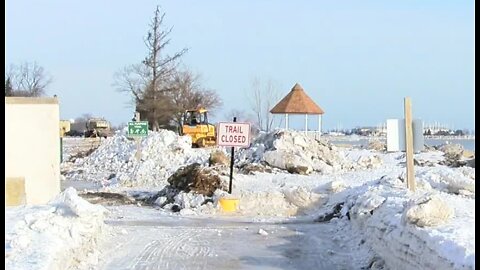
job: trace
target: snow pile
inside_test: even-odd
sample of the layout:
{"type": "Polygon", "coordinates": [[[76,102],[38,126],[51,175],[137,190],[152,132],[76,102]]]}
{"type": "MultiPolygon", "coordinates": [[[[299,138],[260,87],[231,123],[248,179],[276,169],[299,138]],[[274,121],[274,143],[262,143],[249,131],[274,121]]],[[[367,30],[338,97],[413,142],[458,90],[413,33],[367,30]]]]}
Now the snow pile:
{"type": "Polygon", "coordinates": [[[378,140],[374,140],[369,142],[367,148],[373,150],[381,152],[385,152],[387,149],[387,147],[386,142],[378,140]]]}
{"type": "Polygon", "coordinates": [[[223,213],[218,200],[223,197],[231,197],[239,199],[239,209],[232,215],[245,216],[252,216],[287,217],[311,213],[322,206],[325,201],[326,195],[315,192],[304,187],[295,186],[297,187],[290,187],[275,191],[242,191],[229,194],[225,190],[217,189],[212,196],[208,196],[193,192],[189,192],[179,191],[169,187],[164,188],[160,193],[150,199],[156,206],[182,214],[194,215],[217,214],[223,213]]]}
{"type": "Polygon", "coordinates": [[[157,132],[150,132],[148,136],[141,141],[139,160],[136,156],[137,148],[136,141],[129,139],[122,133],[118,133],[114,136],[104,140],[100,147],[89,156],[83,159],[77,159],[74,165],[74,169],[67,175],[67,178],[78,180],[100,182],[106,186],[119,184],[123,186],[162,186],[166,184],[167,178],[175,172],[182,165],[194,163],[207,164],[209,156],[209,149],[191,149],[191,138],[187,136],[179,136],[172,131],[164,130],[157,132]]]}
{"type": "Polygon", "coordinates": [[[343,181],[337,180],[336,180],[329,182],[326,186],[326,191],[330,193],[336,193],[341,191],[345,189],[346,187],[345,183],[343,181]]]}
{"type": "Polygon", "coordinates": [[[98,259],[98,252],[94,248],[98,239],[101,235],[104,228],[104,218],[107,210],[103,207],[90,204],[79,197],[73,188],[69,188],[62,193],[50,205],[17,207],[6,208],[5,262],[6,269],[67,269],[72,266],[87,263],[93,265],[98,259]]]}
{"type": "Polygon", "coordinates": [[[335,205],[341,205],[340,213],[345,218],[350,218],[355,228],[364,235],[364,238],[376,253],[382,258],[389,269],[475,269],[475,232],[473,226],[475,218],[474,209],[475,200],[436,191],[418,189],[415,197],[410,200],[412,194],[405,188],[404,184],[397,178],[385,177],[377,181],[333,195],[326,205],[330,208],[335,205]],[[452,218],[454,212],[456,218],[452,218]]]}
{"type": "Polygon", "coordinates": [[[251,191],[244,191],[237,195],[239,199],[239,215],[248,216],[288,217],[298,215],[306,214],[319,208],[325,202],[325,198],[322,194],[316,193],[303,187],[297,187],[286,188],[276,191],[263,191],[259,192],[251,191]]]}
{"type": "Polygon", "coordinates": [[[213,203],[219,200],[216,198],[221,190],[217,190],[213,196],[208,196],[194,192],[186,192],[182,190],[179,190],[170,186],[166,186],[166,187],[156,194],[151,195],[147,200],[152,202],[153,205],[174,212],[180,212],[180,214],[185,215],[211,214],[216,213],[218,209],[213,203]]]}
{"type": "Polygon", "coordinates": [[[205,200],[206,199],[204,195],[200,194],[188,193],[182,192],[175,196],[174,201],[177,204],[182,208],[195,208],[199,207],[204,204],[205,200]]]}
{"type": "Polygon", "coordinates": [[[414,164],[417,166],[427,166],[432,167],[440,165],[444,163],[445,163],[445,157],[443,152],[436,150],[429,150],[428,152],[424,152],[418,153],[414,155],[414,164]]]}
{"type": "Polygon", "coordinates": [[[443,144],[445,145],[441,145],[437,148],[441,151],[445,153],[445,157],[448,159],[458,160],[461,158],[462,158],[464,150],[463,146],[460,144],[443,144]]]}
{"type": "Polygon", "coordinates": [[[465,150],[462,145],[458,144],[446,144],[438,146],[438,149],[444,153],[445,160],[440,164],[445,165],[452,167],[456,167],[467,166],[474,167],[475,152],[473,151],[465,150]],[[473,160],[473,165],[472,163],[473,160]]]}
{"type": "Polygon", "coordinates": [[[325,202],[325,198],[320,194],[313,192],[309,190],[304,187],[296,187],[292,188],[284,189],[283,192],[285,196],[286,201],[292,204],[301,209],[318,208],[325,202]]]}
{"type": "Polygon", "coordinates": [[[322,173],[330,173],[337,172],[343,169],[366,168],[374,167],[373,163],[381,163],[381,160],[376,158],[363,160],[357,163],[346,159],[342,152],[338,151],[336,147],[329,143],[311,138],[301,132],[281,130],[277,130],[269,133],[264,133],[255,139],[250,148],[240,151],[237,157],[239,168],[250,163],[263,163],[279,169],[286,170],[293,173],[308,174],[314,171],[322,173]]]}
{"type": "Polygon", "coordinates": [[[244,216],[293,216],[297,214],[298,207],[297,207],[288,201],[284,193],[280,191],[264,192],[243,192],[238,196],[239,200],[239,207],[238,214],[244,216]]]}
{"type": "Polygon", "coordinates": [[[435,189],[444,192],[455,194],[459,194],[467,196],[475,196],[475,169],[468,167],[454,168],[436,167],[428,170],[422,171],[419,172],[419,178],[427,182],[435,189]]]}
{"type": "Polygon", "coordinates": [[[445,223],[449,219],[453,217],[454,211],[445,201],[441,199],[439,195],[435,194],[422,194],[422,195],[407,202],[403,215],[403,221],[422,227],[435,226],[445,223]]]}
{"type": "Polygon", "coordinates": [[[382,159],[377,155],[371,155],[369,156],[364,156],[358,158],[357,163],[361,168],[363,168],[371,169],[379,167],[382,163],[382,159]]]}
{"type": "Polygon", "coordinates": [[[57,207],[57,212],[59,213],[63,212],[67,214],[70,212],[79,217],[91,218],[102,217],[108,212],[103,206],[99,205],[92,204],[85,200],[79,197],[75,189],[70,187],[56,197],[50,204],[57,207]]]}

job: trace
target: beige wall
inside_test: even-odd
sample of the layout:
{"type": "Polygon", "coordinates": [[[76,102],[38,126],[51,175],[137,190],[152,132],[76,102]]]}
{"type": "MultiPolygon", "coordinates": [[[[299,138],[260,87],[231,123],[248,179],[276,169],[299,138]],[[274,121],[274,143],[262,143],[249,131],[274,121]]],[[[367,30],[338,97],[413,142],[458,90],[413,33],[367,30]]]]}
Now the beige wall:
{"type": "MultiPolygon", "coordinates": [[[[27,98],[13,97],[11,98],[5,98],[5,163],[5,185],[7,186],[11,183],[11,179],[19,179],[23,178],[25,182],[24,187],[25,200],[26,204],[43,204],[47,202],[60,192],[60,163],[59,120],[59,107],[57,98],[27,98]]],[[[5,195],[6,205],[9,196],[14,196],[7,193],[5,195]]],[[[14,201],[10,197],[10,201],[14,201]]]]}

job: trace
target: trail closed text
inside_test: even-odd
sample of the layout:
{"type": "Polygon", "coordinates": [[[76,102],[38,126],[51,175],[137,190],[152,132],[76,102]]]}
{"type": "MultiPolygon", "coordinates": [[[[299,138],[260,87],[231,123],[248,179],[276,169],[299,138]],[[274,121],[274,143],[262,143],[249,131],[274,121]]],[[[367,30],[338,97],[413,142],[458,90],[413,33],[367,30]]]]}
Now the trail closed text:
{"type": "Polygon", "coordinates": [[[248,147],[250,143],[250,123],[244,123],[232,122],[228,123],[224,122],[220,122],[218,128],[218,132],[217,136],[218,140],[218,146],[244,147],[248,147]]]}

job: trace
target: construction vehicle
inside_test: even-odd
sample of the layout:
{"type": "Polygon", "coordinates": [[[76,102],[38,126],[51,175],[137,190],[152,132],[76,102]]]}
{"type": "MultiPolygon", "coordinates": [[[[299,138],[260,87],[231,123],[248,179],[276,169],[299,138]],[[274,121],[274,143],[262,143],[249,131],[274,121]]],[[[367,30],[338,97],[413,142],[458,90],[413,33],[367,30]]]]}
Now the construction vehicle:
{"type": "Polygon", "coordinates": [[[105,137],[105,138],[113,135],[113,131],[112,131],[110,123],[106,120],[102,118],[91,118],[87,120],[86,125],[85,137],[105,137]]]}
{"type": "Polygon", "coordinates": [[[183,116],[182,135],[187,135],[191,137],[192,141],[192,147],[202,147],[215,145],[216,141],[216,136],[215,125],[208,123],[207,110],[203,108],[192,110],[186,110],[183,116]]]}

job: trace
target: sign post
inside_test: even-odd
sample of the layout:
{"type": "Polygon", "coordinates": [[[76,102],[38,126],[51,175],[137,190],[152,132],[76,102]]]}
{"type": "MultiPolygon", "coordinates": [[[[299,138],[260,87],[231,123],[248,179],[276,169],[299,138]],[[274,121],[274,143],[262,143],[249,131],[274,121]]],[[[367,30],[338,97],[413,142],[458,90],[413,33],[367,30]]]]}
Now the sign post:
{"type": "MultiPolygon", "coordinates": [[[[234,147],[231,147],[231,152],[230,169],[229,186],[229,194],[233,193],[232,192],[232,183],[233,173],[234,155],[234,147]]],[[[236,120],[236,117],[233,117],[233,121],[235,124],[236,120]]]]}
{"type": "Polygon", "coordinates": [[[137,148],[136,155],[135,155],[138,161],[140,158],[140,138],[142,137],[146,137],[148,134],[148,121],[140,121],[140,115],[137,111],[135,117],[135,122],[128,122],[128,127],[127,136],[130,137],[134,137],[137,143],[137,148]]]}
{"type": "Polygon", "coordinates": [[[217,130],[217,145],[222,146],[231,147],[230,177],[229,186],[229,192],[231,195],[232,191],[233,168],[234,162],[234,151],[235,147],[248,147],[250,144],[250,123],[236,123],[236,116],[231,123],[225,122],[219,122],[217,130]]]}

